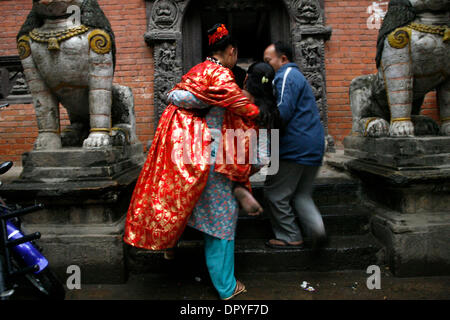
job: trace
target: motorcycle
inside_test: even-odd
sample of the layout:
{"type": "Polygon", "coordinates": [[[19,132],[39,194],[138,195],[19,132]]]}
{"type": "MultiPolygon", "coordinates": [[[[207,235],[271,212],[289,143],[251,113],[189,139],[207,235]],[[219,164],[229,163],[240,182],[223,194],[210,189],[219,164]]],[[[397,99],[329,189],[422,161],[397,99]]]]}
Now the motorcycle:
{"type": "MultiPolygon", "coordinates": [[[[59,281],[49,266],[49,262],[43,255],[36,245],[34,241],[40,239],[42,235],[38,232],[30,235],[24,235],[21,226],[21,217],[27,214],[43,209],[43,205],[39,204],[25,208],[11,208],[0,197],[0,300],[8,300],[13,296],[17,288],[21,288],[20,280],[24,278],[28,280],[31,284],[33,289],[33,295],[37,295],[37,298],[61,300],[65,298],[65,290],[63,285],[59,281]]],[[[11,161],[0,164],[0,175],[4,174],[10,170],[13,165],[11,161]]]]}

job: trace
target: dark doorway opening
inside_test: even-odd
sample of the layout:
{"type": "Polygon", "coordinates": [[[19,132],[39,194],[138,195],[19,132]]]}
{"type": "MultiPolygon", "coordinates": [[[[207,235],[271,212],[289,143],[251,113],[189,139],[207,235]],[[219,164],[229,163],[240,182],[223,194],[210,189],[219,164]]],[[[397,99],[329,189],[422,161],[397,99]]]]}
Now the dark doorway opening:
{"type": "Polygon", "coordinates": [[[279,40],[290,42],[290,29],[289,16],[282,1],[264,0],[244,0],[238,3],[231,1],[192,0],[184,17],[183,26],[183,73],[187,72],[191,67],[205,59],[208,54],[207,49],[207,30],[217,23],[225,23],[238,43],[239,55],[238,65],[245,68],[253,62],[262,60],[264,49],[272,42],[279,40]]]}

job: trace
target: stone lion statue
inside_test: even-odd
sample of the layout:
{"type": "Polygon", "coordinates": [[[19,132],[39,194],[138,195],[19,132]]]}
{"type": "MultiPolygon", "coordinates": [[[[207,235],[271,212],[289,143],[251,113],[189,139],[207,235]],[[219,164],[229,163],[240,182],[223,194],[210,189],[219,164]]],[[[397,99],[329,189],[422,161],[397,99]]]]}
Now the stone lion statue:
{"type": "Polygon", "coordinates": [[[350,87],[350,99],[353,118],[353,134],[374,137],[401,137],[419,135],[436,135],[440,133],[446,136],[450,136],[450,0],[390,0],[388,10],[379,33],[376,59],[378,74],[358,77],[353,80],[350,87]],[[436,89],[441,120],[441,128],[430,118],[420,114],[425,95],[432,90],[436,89]]]}
{"type": "Polygon", "coordinates": [[[35,144],[35,150],[52,150],[68,146],[90,148],[97,148],[112,145],[121,145],[137,141],[135,130],[134,102],[131,89],[113,84],[116,48],[114,35],[109,22],[96,0],[33,0],[33,7],[17,37],[18,48],[26,79],[32,95],[37,118],[39,134],[35,144]],[[59,104],[63,105],[67,110],[71,125],[61,133],[60,127],[59,104]]]}

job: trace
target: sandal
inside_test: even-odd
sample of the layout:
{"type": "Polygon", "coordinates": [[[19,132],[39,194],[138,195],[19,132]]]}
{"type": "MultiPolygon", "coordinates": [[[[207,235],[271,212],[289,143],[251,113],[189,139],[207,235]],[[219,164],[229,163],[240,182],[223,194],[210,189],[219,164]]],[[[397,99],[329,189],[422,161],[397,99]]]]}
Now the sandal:
{"type": "Polygon", "coordinates": [[[296,245],[290,243],[286,241],[278,239],[272,239],[266,242],[266,246],[267,246],[274,249],[304,249],[304,243],[303,243],[296,245]],[[271,241],[278,241],[282,243],[284,244],[275,244],[271,241]]]}
{"type": "Polygon", "coordinates": [[[236,287],[234,292],[230,297],[223,299],[225,301],[230,300],[238,295],[242,293],[247,292],[245,285],[238,280],[236,282],[236,287]]]}

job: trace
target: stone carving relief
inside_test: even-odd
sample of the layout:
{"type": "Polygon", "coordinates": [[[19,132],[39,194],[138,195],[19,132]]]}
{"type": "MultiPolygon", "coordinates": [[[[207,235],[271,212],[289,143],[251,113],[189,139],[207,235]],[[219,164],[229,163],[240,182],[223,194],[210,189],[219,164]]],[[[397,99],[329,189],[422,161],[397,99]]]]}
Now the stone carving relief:
{"type": "Polygon", "coordinates": [[[322,43],[318,40],[311,37],[309,37],[304,40],[300,41],[299,46],[299,53],[301,58],[300,61],[302,70],[309,70],[313,69],[314,70],[322,68],[322,62],[321,47],[322,43]]]}
{"type": "Polygon", "coordinates": [[[176,54],[176,42],[171,43],[165,42],[164,43],[155,45],[155,66],[158,66],[155,69],[155,104],[157,111],[157,117],[160,118],[167,104],[167,94],[180,79],[182,74],[181,61],[176,54]]]}
{"type": "Polygon", "coordinates": [[[295,11],[295,18],[299,23],[304,24],[314,24],[323,22],[321,10],[319,2],[316,0],[293,0],[293,7],[295,11]]]}
{"type": "Polygon", "coordinates": [[[32,99],[30,91],[27,84],[23,73],[23,69],[18,56],[8,56],[4,57],[0,57],[0,103],[8,103],[13,104],[17,103],[24,104],[32,103],[32,99]]]}
{"type": "MultiPolygon", "coordinates": [[[[326,130],[328,129],[327,106],[325,74],[324,57],[324,40],[319,37],[315,37],[307,35],[303,39],[295,43],[295,51],[296,55],[295,58],[307,80],[310,84],[315,96],[322,122],[326,130]]],[[[329,138],[330,142],[332,140],[330,136],[329,138]]]]}
{"type": "Polygon", "coordinates": [[[35,149],[45,151],[62,149],[64,147],[83,147],[84,149],[105,148],[115,145],[137,144],[134,110],[134,102],[130,88],[113,84],[116,50],[114,33],[108,20],[96,0],[77,3],[81,16],[79,21],[68,16],[63,16],[69,8],[69,2],[61,0],[35,2],[28,17],[17,35],[17,46],[21,62],[33,99],[39,133],[35,143],[35,149]],[[70,125],[62,131],[59,114],[61,104],[66,109],[70,120],[70,125]]]}
{"type": "Polygon", "coordinates": [[[375,138],[392,137],[406,137],[430,135],[439,135],[450,136],[450,75],[448,71],[450,67],[450,21],[448,11],[450,2],[446,1],[411,1],[412,8],[409,4],[390,2],[389,9],[379,33],[376,60],[377,74],[359,76],[352,81],[349,92],[353,119],[353,134],[375,138]],[[427,93],[435,90],[441,119],[440,127],[432,118],[421,113],[423,102],[427,93]],[[426,9],[425,13],[417,14],[418,10],[426,9]]]}
{"type": "Polygon", "coordinates": [[[152,25],[162,29],[169,29],[174,26],[177,21],[179,14],[179,10],[175,2],[168,0],[158,0],[154,3],[151,14],[151,19],[152,25]]]}
{"type": "Polygon", "coordinates": [[[305,76],[311,86],[316,99],[317,100],[321,99],[323,96],[324,89],[323,91],[324,82],[322,74],[318,72],[313,72],[311,73],[306,73],[305,76]]]}
{"type": "Polygon", "coordinates": [[[31,94],[30,93],[30,91],[27,85],[25,77],[23,73],[24,72],[19,72],[15,73],[10,71],[9,76],[10,74],[10,79],[15,79],[13,86],[10,92],[10,94],[14,96],[31,94]]]}

